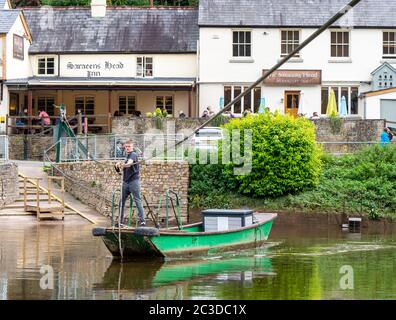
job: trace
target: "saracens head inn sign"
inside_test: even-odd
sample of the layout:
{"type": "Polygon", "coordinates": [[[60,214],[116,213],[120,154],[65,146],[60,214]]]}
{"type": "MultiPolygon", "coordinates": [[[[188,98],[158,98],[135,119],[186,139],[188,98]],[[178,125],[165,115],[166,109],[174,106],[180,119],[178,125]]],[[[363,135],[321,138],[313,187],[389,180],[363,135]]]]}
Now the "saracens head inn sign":
{"type": "MultiPolygon", "coordinates": [[[[322,74],[321,70],[278,70],[274,72],[262,82],[266,85],[279,86],[285,86],[283,85],[292,86],[299,86],[316,85],[320,85],[322,82],[322,74]]],[[[268,71],[269,70],[263,70],[263,74],[268,71]]]]}
{"type": "Polygon", "coordinates": [[[104,63],[76,63],[68,62],[67,65],[67,69],[70,70],[82,70],[86,71],[86,77],[90,78],[91,77],[99,77],[103,76],[103,70],[108,71],[116,70],[121,71],[125,68],[125,66],[122,62],[114,63],[107,61],[102,62],[104,63]]]}
{"type": "Polygon", "coordinates": [[[137,69],[134,64],[134,60],[129,56],[126,57],[121,55],[108,56],[104,55],[94,56],[70,56],[62,57],[60,64],[60,70],[61,76],[68,77],[100,78],[101,77],[130,77],[134,76],[133,71],[137,69]]]}

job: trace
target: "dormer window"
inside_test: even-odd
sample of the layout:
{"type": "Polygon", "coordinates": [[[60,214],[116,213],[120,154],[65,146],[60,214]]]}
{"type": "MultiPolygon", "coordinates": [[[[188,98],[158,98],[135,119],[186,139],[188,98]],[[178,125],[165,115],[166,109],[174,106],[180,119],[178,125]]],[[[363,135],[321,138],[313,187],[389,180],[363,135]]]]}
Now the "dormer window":
{"type": "Polygon", "coordinates": [[[55,58],[53,57],[41,57],[43,58],[38,58],[38,74],[41,75],[54,75],[55,73],[55,58]]]}
{"type": "Polygon", "coordinates": [[[151,57],[147,57],[143,56],[141,57],[137,57],[137,77],[153,77],[153,58],[151,57]]]}

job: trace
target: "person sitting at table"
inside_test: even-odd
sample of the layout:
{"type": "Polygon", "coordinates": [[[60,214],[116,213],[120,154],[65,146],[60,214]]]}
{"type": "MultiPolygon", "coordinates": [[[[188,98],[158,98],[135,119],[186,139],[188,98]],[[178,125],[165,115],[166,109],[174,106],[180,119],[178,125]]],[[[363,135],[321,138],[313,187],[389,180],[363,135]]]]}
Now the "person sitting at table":
{"type": "Polygon", "coordinates": [[[41,121],[41,125],[44,126],[49,126],[51,123],[51,121],[48,114],[42,106],[39,110],[39,114],[38,116],[41,121]]]}

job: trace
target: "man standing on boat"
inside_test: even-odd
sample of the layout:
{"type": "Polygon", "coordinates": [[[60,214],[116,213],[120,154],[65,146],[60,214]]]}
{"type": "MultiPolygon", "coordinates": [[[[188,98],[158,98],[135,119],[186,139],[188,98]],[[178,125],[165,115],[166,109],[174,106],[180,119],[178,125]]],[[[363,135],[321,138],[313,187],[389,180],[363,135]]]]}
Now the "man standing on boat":
{"type": "Polygon", "coordinates": [[[115,167],[119,169],[123,169],[123,181],[121,197],[120,211],[119,224],[122,224],[124,220],[125,203],[129,195],[133,196],[134,201],[136,205],[138,212],[140,226],[145,226],[144,211],[142,204],[141,196],[140,183],[140,171],[137,153],[133,151],[133,144],[131,140],[127,140],[124,145],[126,153],[126,157],[124,162],[120,162],[116,163],[115,167]]]}

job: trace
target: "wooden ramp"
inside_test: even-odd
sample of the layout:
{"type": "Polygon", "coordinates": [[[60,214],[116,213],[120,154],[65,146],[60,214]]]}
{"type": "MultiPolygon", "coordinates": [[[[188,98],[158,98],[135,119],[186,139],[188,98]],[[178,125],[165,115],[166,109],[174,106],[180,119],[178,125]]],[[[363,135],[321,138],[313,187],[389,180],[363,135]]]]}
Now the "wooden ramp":
{"type": "Polygon", "coordinates": [[[53,218],[64,219],[65,216],[70,215],[79,215],[90,222],[96,225],[96,222],[82,212],[63,200],[62,201],[62,196],[59,197],[53,193],[52,181],[48,183],[48,190],[38,183],[44,178],[30,178],[23,174],[19,173],[19,198],[14,203],[6,205],[0,211],[0,216],[17,216],[36,215],[38,219],[47,218],[53,218]],[[39,215],[37,213],[37,208],[41,209],[39,215]],[[60,214],[60,209],[63,209],[63,214],[60,214]],[[51,201],[49,204],[49,194],[51,201]]]}

